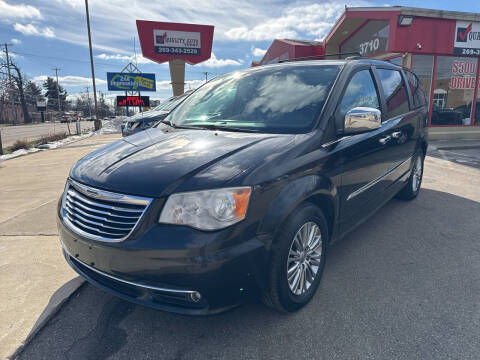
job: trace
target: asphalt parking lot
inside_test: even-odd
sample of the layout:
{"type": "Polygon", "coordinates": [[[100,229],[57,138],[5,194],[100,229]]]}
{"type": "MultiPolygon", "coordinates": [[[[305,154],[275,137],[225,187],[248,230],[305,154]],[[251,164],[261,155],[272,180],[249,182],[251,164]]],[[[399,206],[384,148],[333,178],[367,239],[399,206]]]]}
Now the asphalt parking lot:
{"type": "Polygon", "coordinates": [[[315,359],[478,359],[480,351],[480,232],[480,170],[473,165],[435,156],[426,158],[423,188],[418,198],[411,202],[392,200],[366,223],[331,248],[324,274],[318,293],[307,307],[294,314],[279,314],[266,308],[258,302],[253,302],[226,313],[208,317],[191,317],[165,313],[128,303],[85,283],[26,347],[19,359],[315,359]]]}

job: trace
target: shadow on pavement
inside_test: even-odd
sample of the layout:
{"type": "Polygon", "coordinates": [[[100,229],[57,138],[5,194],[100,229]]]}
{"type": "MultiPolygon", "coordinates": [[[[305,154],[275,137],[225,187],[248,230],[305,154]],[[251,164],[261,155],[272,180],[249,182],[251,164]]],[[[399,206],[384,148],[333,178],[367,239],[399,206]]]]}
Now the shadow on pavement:
{"type": "Polygon", "coordinates": [[[68,299],[86,282],[79,276],[67,282],[56,291],[51,297],[48,304],[42,312],[29,333],[22,346],[18,348],[15,352],[11,357],[14,358],[23,350],[24,346],[28,346],[28,343],[33,340],[39,331],[49,322],[51,318],[55,316],[57,312],[68,299]]]}
{"type": "Polygon", "coordinates": [[[324,275],[318,292],[309,305],[295,314],[279,314],[258,303],[248,304],[226,313],[208,317],[190,317],[161,312],[126,302],[103,292],[90,285],[82,287],[24,350],[20,359],[314,359],[365,359],[444,359],[448,358],[475,359],[480,351],[480,244],[478,240],[480,203],[446,193],[423,189],[417,199],[411,202],[391,201],[369,220],[331,248],[324,275]]]}

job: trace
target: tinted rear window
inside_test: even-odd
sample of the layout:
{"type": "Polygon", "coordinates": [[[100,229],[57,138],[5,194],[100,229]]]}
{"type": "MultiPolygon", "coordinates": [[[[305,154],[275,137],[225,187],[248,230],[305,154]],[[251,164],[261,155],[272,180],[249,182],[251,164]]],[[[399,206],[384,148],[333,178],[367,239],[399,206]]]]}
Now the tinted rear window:
{"type": "Polygon", "coordinates": [[[405,71],[405,72],[413,99],[413,107],[416,108],[420,107],[425,105],[426,103],[425,95],[421,87],[420,81],[418,80],[417,76],[412,73],[408,71],[405,71]]]}
{"type": "Polygon", "coordinates": [[[408,97],[405,85],[400,72],[396,70],[382,69],[377,69],[379,74],[382,85],[385,95],[386,100],[387,110],[386,118],[388,119],[409,112],[408,97]]]}

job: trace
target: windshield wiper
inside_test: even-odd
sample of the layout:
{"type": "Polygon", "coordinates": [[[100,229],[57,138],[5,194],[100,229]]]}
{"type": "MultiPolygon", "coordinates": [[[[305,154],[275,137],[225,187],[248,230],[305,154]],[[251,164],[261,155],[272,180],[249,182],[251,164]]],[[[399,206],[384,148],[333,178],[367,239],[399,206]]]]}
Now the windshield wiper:
{"type": "Polygon", "coordinates": [[[177,128],[177,126],[173,124],[170,120],[169,120],[164,119],[159,121],[162,123],[168,125],[173,128],[177,128]]]}
{"type": "Polygon", "coordinates": [[[255,129],[239,127],[234,127],[226,125],[208,124],[205,124],[201,125],[175,125],[175,127],[180,128],[191,129],[195,129],[216,130],[229,131],[236,132],[259,132],[259,130],[255,129]]]}

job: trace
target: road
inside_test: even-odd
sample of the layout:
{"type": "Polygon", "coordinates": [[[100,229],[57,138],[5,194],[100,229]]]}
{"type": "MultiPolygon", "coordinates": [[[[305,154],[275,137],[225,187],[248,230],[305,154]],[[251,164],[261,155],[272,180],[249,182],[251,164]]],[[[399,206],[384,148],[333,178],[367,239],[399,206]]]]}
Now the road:
{"type": "MultiPolygon", "coordinates": [[[[68,133],[67,123],[40,123],[38,124],[12,126],[0,127],[3,147],[11,146],[17,140],[34,140],[44,136],[56,133],[68,133]]],[[[89,130],[94,128],[94,123],[90,121],[81,121],[81,127],[82,131],[89,130]]],[[[70,123],[70,129],[72,134],[76,134],[76,127],[74,123],[70,123]]]]}
{"type": "Polygon", "coordinates": [[[19,359],[342,359],[478,359],[480,351],[480,220],[480,169],[440,158],[426,157],[424,182],[418,198],[410,202],[392,200],[374,216],[330,249],[323,278],[318,292],[308,306],[294,314],[278,314],[255,301],[226,313],[208,317],[190,317],[161,312],[126,302],[86,284],[66,304],[25,349],[19,359]]]}

